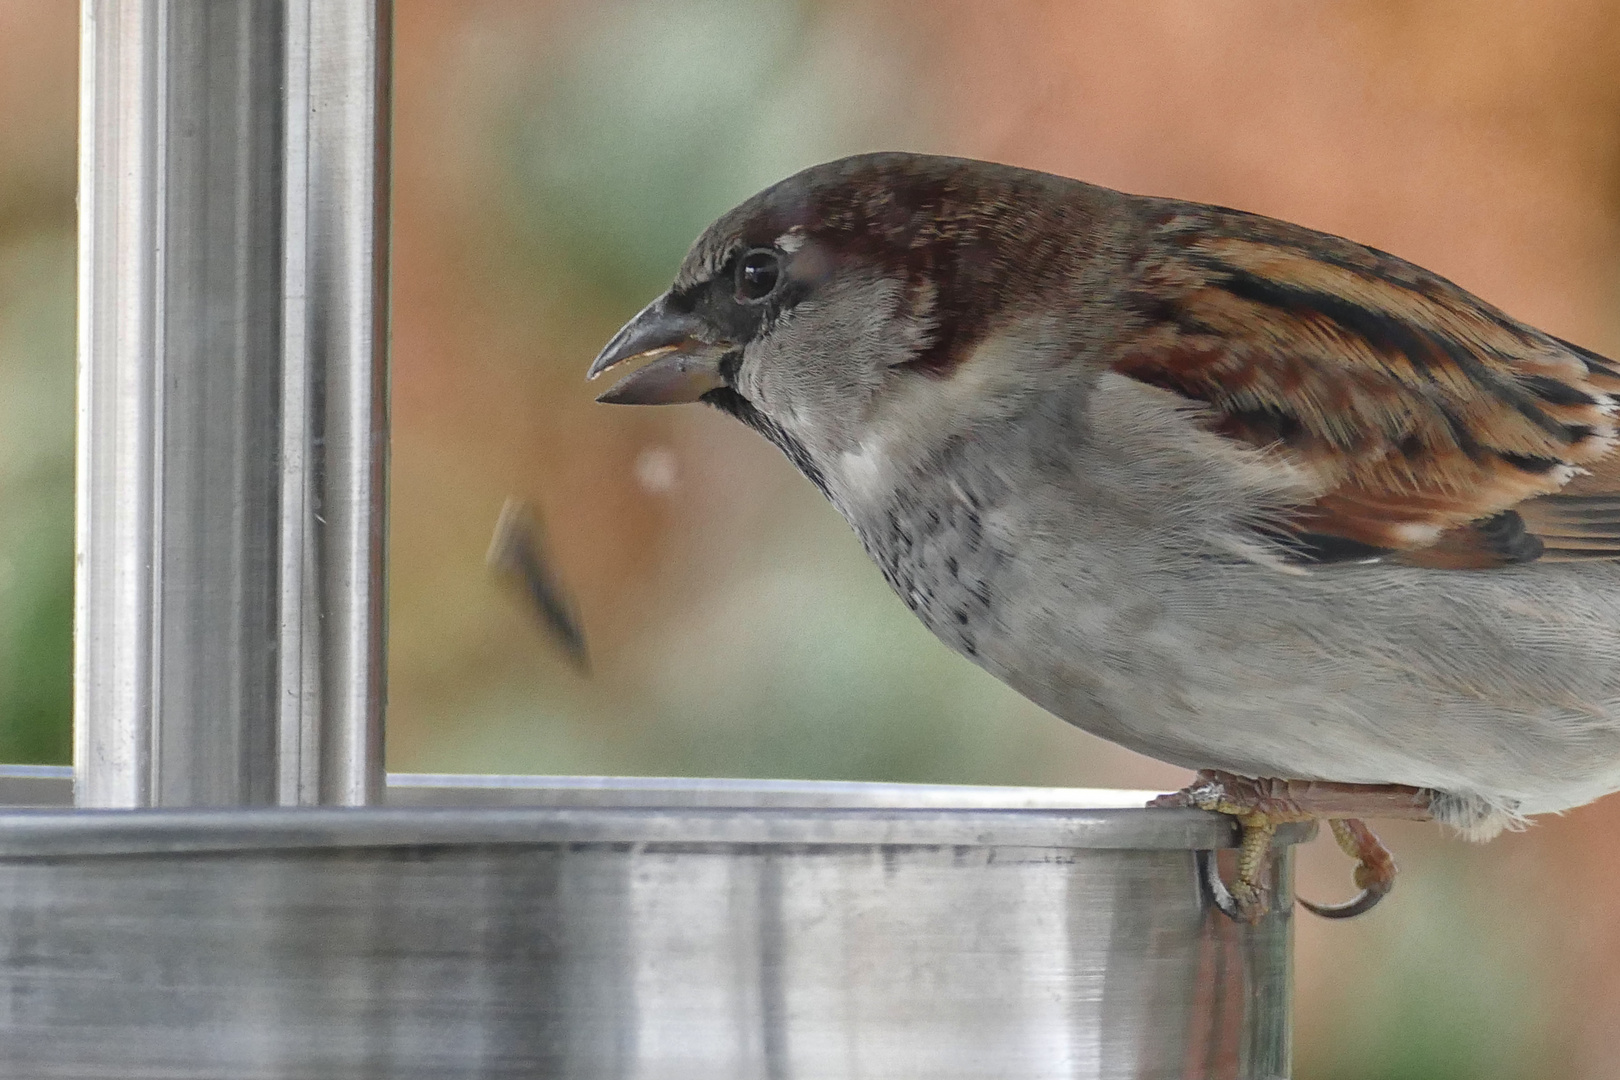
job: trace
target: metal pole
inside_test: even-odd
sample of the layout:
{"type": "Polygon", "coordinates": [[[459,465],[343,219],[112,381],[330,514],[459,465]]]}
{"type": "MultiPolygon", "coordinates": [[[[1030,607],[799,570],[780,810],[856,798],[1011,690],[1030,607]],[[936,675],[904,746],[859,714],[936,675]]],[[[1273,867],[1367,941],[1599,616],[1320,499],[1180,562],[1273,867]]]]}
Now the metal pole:
{"type": "Polygon", "coordinates": [[[383,519],[386,498],[387,0],[86,0],[82,3],[78,492],[75,678],[76,801],[83,806],[216,805],[372,801],[381,788],[383,519]]]}
{"type": "Polygon", "coordinates": [[[281,518],[280,797],[283,804],[361,805],[382,800],[385,681],[385,560],[389,418],[387,381],[391,58],[391,0],[288,0],[286,71],[287,116],[281,518]]]}

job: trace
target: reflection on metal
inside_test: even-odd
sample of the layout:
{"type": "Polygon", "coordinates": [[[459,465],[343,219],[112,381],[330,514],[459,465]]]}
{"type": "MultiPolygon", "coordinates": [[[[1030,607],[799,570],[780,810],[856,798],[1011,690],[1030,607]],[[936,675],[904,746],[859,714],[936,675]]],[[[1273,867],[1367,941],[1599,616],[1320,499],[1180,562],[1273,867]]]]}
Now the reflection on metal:
{"type": "Polygon", "coordinates": [[[73,770],[69,766],[0,765],[0,807],[65,807],[73,805],[73,770]]]}
{"type": "Polygon", "coordinates": [[[385,685],[385,558],[389,422],[387,369],[392,1],[388,0],[287,0],[284,321],[282,426],[279,735],[281,804],[363,805],[381,798],[385,685]]]}
{"type": "Polygon", "coordinates": [[[387,0],[253,0],[217,5],[161,0],[83,0],[81,41],[79,400],[75,724],[79,804],[110,807],[367,802],[381,790],[382,596],[386,443],[387,0]]]}
{"type": "Polygon", "coordinates": [[[397,806],[686,806],[815,807],[1049,809],[1138,809],[1160,793],[1120,789],[1041,788],[1008,786],[950,785],[739,778],[635,777],[392,773],[388,775],[387,804],[397,806]]]}
{"type": "Polygon", "coordinates": [[[389,411],[387,368],[389,257],[389,110],[392,63],[392,0],[287,0],[287,202],[285,212],[285,342],[282,353],[282,573],[280,595],[280,801],[289,805],[364,805],[382,796],[382,730],[389,411]]]}
{"type": "MultiPolygon", "coordinates": [[[[0,815],[0,996],[10,1003],[0,1069],[5,1075],[517,1077],[932,1077],[1258,1078],[1288,1075],[1291,859],[1279,860],[1276,913],[1254,928],[1220,916],[1198,886],[1195,851],[1232,845],[1231,822],[1199,811],[1085,808],[1121,800],[1111,793],[845,785],[596,780],[552,785],[483,783],[558,806],[109,812],[11,811],[0,815]]],[[[433,791],[431,779],[399,790],[433,791]]]]}

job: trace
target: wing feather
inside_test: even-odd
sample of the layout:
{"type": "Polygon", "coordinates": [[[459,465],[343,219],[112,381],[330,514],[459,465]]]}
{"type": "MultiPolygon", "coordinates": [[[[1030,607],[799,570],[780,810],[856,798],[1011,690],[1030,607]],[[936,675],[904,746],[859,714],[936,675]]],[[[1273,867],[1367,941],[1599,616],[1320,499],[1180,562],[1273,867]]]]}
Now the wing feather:
{"type": "Polygon", "coordinates": [[[1177,393],[1202,407],[1210,430],[1249,445],[1271,448],[1311,480],[1317,497],[1296,509],[1282,536],[1310,560],[1330,551],[1377,554],[1422,566],[1480,568],[1549,559],[1620,557],[1620,463],[1615,432],[1620,366],[1602,356],[1524,325],[1444,279],[1388,254],[1308,229],[1232,211],[1150,200],[1149,233],[1130,300],[1141,323],[1113,361],[1114,371],[1177,393]]]}

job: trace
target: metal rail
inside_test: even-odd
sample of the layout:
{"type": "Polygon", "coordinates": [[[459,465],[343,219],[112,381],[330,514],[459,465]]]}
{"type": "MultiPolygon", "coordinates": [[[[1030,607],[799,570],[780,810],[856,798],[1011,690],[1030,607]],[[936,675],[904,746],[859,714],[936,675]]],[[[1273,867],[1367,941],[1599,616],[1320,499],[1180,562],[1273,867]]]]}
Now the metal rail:
{"type": "Polygon", "coordinates": [[[79,806],[367,804],[381,795],[387,410],[389,0],[83,0],[81,45],[78,476],[74,750],[79,806]]]}
{"type": "Polygon", "coordinates": [[[1259,1080],[1288,1075],[1292,844],[1308,830],[1285,829],[1272,878],[1278,904],[1255,926],[1221,916],[1198,880],[1209,851],[1237,841],[1231,820],[1194,810],[1140,809],[1143,793],[680,779],[416,777],[399,790],[448,792],[451,778],[540,806],[0,812],[0,992],[10,1004],[0,1058],[4,1076],[311,1077],[649,1076],[720,1080],[781,1076],[1082,1077],[1092,1080],[1195,1076],[1212,1080],[1259,1080]]]}
{"type": "MultiPolygon", "coordinates": [[[[661,806],[811,808],[841,806],[902,809],[1139,809],[1159,792],[1118,789],[1042,788],[1011,786],[915,784],[731,778],[636,777],[391,773],[386,776],[386,803],[391,806],[461,808],[527,806],[636,808],[661,806]]],[[[70,766],[0,765],[0,808],[47,808],[73,805],[73,770],[70,766]]],[[[1210,819],[1229,831],[1231,823],[1214,816],[1210,819]]]]}

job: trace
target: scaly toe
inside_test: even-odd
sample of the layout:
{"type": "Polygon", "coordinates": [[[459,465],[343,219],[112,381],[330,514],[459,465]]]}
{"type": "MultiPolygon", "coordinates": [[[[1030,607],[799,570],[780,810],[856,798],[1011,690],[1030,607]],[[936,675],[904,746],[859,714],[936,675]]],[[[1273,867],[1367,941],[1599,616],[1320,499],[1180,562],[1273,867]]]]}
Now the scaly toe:
{"type": "MultiPolygon", "coordinates": [[[[1311,815],[1298,813],[1293,807],[1273,797],[1264,782],[1213,771],[1200,771],[1192,784],[1178,792],[1156,798],[1149,803],[1150,807],[1190,807],[1223,814],[1236,820],[1241,829],[1237,874],[1229,892],[1238,918],[1251,924],[1257,923],[1270,911],[1272,898],[1269,884],[1272,862],[1272,847],[1277,825],[1287,821],[1308,819],[1311,815]]],[[[1225,904],[1217,904],[1229,914],[1225,904]]]]}
{"type": "Polygon", "coordinates": [[[1299,900],[1308,911],[1326,918],[1350,918],[1367,912],[1391,891],[1397,870],[1390,852],[1361,819],[1346,814],[1365,813],[1425,820],[1434,816],[1435,792],[1412,787],[1252,778],[1211,770],[1199,771],[1193,784],[1173,794],[1158,797],[1148,804],[1157,807],[1193,807],[1234,817],[1242,828],[1237,877],[1228,891],[1236,908],[1248,922],[1257,922],[1270,910],[1269,880],[1273,837],[1277,826],[1283,823],[1327,819],[1341,849],[1357,862],[1354,879],[1360,892],[1348,902],[1328,905],[1299,900]]]}
{"type": "Polygon", "coordinates": [[[1269,883],[1276,826],[1262,816],[1251,813],[1238,815],[1242,828],[1238,859],[1237,876],[1231,891],[1246,921],[1252,924],[1257,923],[1271,910],[1271,893],[1269,883]]]}

